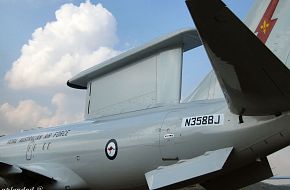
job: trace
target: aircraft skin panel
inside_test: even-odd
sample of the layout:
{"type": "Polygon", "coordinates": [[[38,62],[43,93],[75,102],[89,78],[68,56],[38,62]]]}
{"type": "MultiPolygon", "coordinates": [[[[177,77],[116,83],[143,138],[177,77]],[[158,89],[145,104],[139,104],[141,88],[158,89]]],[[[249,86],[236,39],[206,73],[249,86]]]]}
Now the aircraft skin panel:
{"type": "Polygon", "coordinates": [[[188,160],[182,160],[175,164],[165,167],[160,167],[156,169],[145,174],[149,189],[152,190],[162,188],[177,183],[194,178],[210,173],[221,170],[226,161],[230,154],[233,148],[232,147],[226,148],[213,151],[209,151],[202,155],[188,160]]]}
{"type": "Polygon", "coordinates": [[[157,79],[156,72],[156,58],[157,57],[153,56],[136,63],[132,66],[121,69],[98,78],[90,83],[90,89],[87,93],[87,98],[90,103],[87,103],[88,108],[88,112],[85,114],[86,118],[94,118],[109,115],[119,114],[123,112],[128,112],[147,108],[156,104],[156,93],[157,89],[156,84],[157,79]]]}
{"type": "Polygon", "coordinates": [[[88,86],[86,101],[86,107],[85,118],[89,119],[135,111],[155,107],[175,104],[179,103],[181,94],[182,52],[181,48],[175,47],[177,48],[166,49],[161,52],[142,60],[115,71],[102,76],[90,82],[88,86]]]}

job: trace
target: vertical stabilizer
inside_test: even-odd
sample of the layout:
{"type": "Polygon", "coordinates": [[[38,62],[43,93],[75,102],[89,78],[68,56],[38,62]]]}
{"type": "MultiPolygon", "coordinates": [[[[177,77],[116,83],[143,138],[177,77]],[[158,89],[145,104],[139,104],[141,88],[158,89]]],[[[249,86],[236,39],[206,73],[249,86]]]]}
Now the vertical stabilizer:
{"type": "Polygon", "coordinates": [[[274,22],[271,18],[279,4],[270,4],[263,15],[262,22],[265,23],[266,31],[261,25],[259,32],[265,32],[264,37],[259,39],[232,13],[222,1],[218,0],[205,0],[201,1],[187,0],[186,2],[189,10],[200,36],[227,101],[229,108],[233,113],[241,115],[268,115],[275,114],[290,110],[290,70],[263,44],[263,40],[268,40],[274,33],[266,34],[272,23],[272,31],[279,26],[279,19],[274,22]]]}
{"type": "MultiPolygon", "coordinates": [[[[290,0],[255,0],[252,7],[249,12],[244,22],[255,35],[288,67],[288,70],[290,67],[290,61],[289,57],[290,51],[290,23],[289,25],[290,17],[290,0]]],[[[222,91],[218,83],[214,72],[210,72],[206,78],[211,78],[211,83],[209,84],[208,80],[203,80],[200,84],[190,96],[185,99],[185,102],[189,101],[205,99],[215,99],[221,97],[222,91]],[[213,87],[215,94],[212,96],[208,96],[209,92],[213,91],[213,87]]]]}

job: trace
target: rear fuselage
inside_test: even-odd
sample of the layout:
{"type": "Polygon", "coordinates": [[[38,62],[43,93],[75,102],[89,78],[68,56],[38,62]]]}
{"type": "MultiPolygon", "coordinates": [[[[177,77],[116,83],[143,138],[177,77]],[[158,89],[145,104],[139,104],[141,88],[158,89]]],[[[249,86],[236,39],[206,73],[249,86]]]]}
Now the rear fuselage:
{"type": "Polygon", "coordinates": [[[159,167],[175,163],[179,160],[188,159],[201,155],[207,151],[230,147],[235,147],[230,159],[231,167],[240,167],[249,163],[258,158],[264,157],[288,145],[290,141],[288,126],[290,122],[290,114],[284,114],[280,116],[254,117],[242,117],[243,124],[240,117],[230,113],[224,100],[212,100],[210,101],[200,101],[163,108],[156,108],[119,115],[107,117],[75,124],[49,128],[26,131],[14,135],[2,137],[0,143],[0,160],[9,163],[21,166],[27,166],[41,164],[57,164],[71,170],[81,178],[89,189],[114,189],[147,188],[144,174],[159,167]],[[223,114],[223,124],[215,126],[205,125],[198,126],[194,125],[185,127],[182,120],[189,117],[210,115],[223,114]],[[116,143],[118,151],[115,146],[108,147],[113,138],[116,143]],[[114,151],[111,158],[108,151],[114,151]]]}

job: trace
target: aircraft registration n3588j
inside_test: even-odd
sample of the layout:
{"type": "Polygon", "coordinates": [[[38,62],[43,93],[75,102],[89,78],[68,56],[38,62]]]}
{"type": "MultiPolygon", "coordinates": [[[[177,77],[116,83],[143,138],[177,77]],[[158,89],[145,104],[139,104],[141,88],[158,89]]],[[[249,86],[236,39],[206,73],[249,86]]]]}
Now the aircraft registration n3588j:
{"type": "Polygon", "coordinates": [[[290,0],[256,0],[245,25],[219,0],[187,0],[186,3],[197,29],[180,30],[140,47],[131,50],[80,73],[67,82],[69,87],[87,90],[86,101],[85,121],[78,123],[49,128],[21,132],[0,138],[0,178],[1,187],[32,187],[41,186],[48,190],[87,189],[113,190],[118,189],[172,189],[198,183],[207,189],[237,189],[268,178],[273,175],[267,159],[268,155],[289,145],[290,101],[289,43],[278,44],[282,41],[289,42],[290,25],[286,24],[290,18],[290,0]],[[191,96],[181,103],[180,99],[183,52],[204,45],[214,70],[202,82],[191,96]]]}

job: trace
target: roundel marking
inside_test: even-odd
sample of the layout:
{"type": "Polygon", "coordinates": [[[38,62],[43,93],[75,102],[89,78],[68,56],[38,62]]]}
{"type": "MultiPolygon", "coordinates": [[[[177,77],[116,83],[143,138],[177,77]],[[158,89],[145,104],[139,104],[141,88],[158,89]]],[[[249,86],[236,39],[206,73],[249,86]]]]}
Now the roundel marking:
{"type": "Polygon", "coordinates": [[[105,147],[105,152],[108,159],[113,160],[116,158],[118,152],[118,148],[117,141],[114,139],[112,139],[108,141],[105,147]]]}

